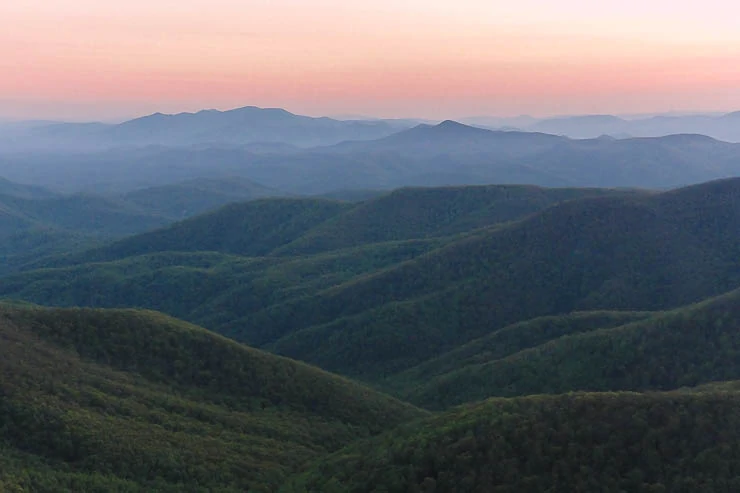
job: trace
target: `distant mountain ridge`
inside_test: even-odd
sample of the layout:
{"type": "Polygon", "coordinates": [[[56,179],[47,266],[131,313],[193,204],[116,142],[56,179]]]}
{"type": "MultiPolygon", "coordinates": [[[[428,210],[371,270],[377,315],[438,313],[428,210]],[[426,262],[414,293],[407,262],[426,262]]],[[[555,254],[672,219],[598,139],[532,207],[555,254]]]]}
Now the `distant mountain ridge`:
{"type": "Polygon", "coordinates": [[[170,115],[157,113],[116,124],[84,123],[62,123],[32,126],[25,132],[16,132],[14,138],[5,141],[5,146],[12,148],[100,149],[118,147],[140,147],[152,145],[171,146],[213,145],[220,146],[233,146],[280,143],[303,147],[334,144],[346,140],[367,140],[383,137],[405,127],[409,123],[362,120],[344,121],[323,117],[317,118],[293,114],[283,109],[248,106],[225,111],[203,110],[196,113],[181,113],[170,115]]]}
{"type": "Polygon", "coordinates": [[[731,142],[740,142],[740,111],[719,116],[707,115],[692,115],[682,116],[662,115],[646,118],[625,119],[611,115],[588,115],[545,119],[520,127],[524,130],[535,131],[568,136],[575,139],[594,138],[602,134],[617,136],[646,137],[659,137],[674,134],[689,133],[706,135],[716,139],[731,142]]]}

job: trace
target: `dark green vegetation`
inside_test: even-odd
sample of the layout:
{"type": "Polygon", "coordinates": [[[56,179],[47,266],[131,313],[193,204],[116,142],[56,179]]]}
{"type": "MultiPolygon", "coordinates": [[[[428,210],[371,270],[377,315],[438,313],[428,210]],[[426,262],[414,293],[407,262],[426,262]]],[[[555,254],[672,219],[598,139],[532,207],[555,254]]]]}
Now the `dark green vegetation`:
{"type": "MultiPolygon", "coordinates": [[[[42,258],[37,267],[0,277],[0,295],[22,303],[0,311],[0,372],[0,487],[46,491],[179,491],[388,492],[643,491],[735,491],[740,485],[740,454],[737,382],[740,378],[740,178],[662,192],[498,186],[400,190],[357,203],[316,198],[273,198],[240,203],[82,252],[42,258]],[[156,309],[214,330],[221,336],[150,311],[22,307],[24,301],[50,305],[156,309]],[[323,370],[359,378],[413,404],[407,404],[323,370]],[[220,335],[316,365],[324,370],[241,345],[220,335]],[[430,417],[414,405],[448,412],[430,417]],[[452,406],[490,398],[494,399],[458,408],[452,406]]],[[[468,143],[475,146],[489,137],[484,131],[468,143]]]]}
{"type": "Polygon", "coordinates": [[[0,196],[0,274],[9,271],[45,256],[87,248],[105,241],[163,226],[171,222],[168,218],[143,210],[136,206],[116,200],[87,195],[57,196],[39,189],[0,181],[0,187],[8,193],[0,196]]]}
{"type": "MultiPolygon", "coordinates": [[[[456,375],[459,370],[472,367],[483,367],[487,363],[505,358],[563,337],[616,327],[648,318],[656,312],[632,312],[596,311],[594,312],[578,312],[562,315],[541,317],[510,325],[460,346],[436,358],[431,359],[394,377],[390,383],[395,387],[396,392],[407,395],[415,393],[426,386],[433,387],[437,378],[443,375],[456,375]]],[[[485,395],[495,395],[495,391],[488,385],[484,383],[479,391],[485,395]]],[[[471,391],[473,387],[465,382],[461,382],[460,392],[471,391]]],[[[458,394],[448,396],[451,400],[458,399],[458,394]]]]}
{"type": "Polygon", "coordinates": [[[174,224],[168,228],[125,239],[96,251],[84,253],[82,258],[97,261],[112,260],[149,253],[173,251],[210,251],[247,256],[262,256],[300,236],[315,226],[353,206],[349,204],[322,199],[285,199],[277,198],[231,204],[213,212],[174,224]]]}
{"type": "Polygon", "coordinates": [[[469,405],[415,424],[405,425],[381,437],[353,445],[312,466],[310,470],[286,484],[282,493],[373,493],[441,492],[448,493],[638,492],[655,493],[731,492],[740,489],[740,412],[740,393],[704,390],[700,393],[681,392],[642,394],[629,393],[575,394],[556,396],[535,396],[512,399],[493,399],[479,404],[469,405]]]}
{"type": "Polygon", "coordinates": [[[137,205],[143,209],[175,219],[180,219],[197,215],[230,203],[269,197],[285,195],[279,191],[268,188],[246,179],[238,177],[230,177],[221,179],[210,179],[204,178],[189,180],[184,182],[141,189],[124,194],[121,198],[125,201],[137,205]]]}
{"type": "Polygon", "coordinates": [[[3,353],[0,359],[0,485],[7,491],[116,491],[274,491],[285,475],[306,461],[336,449],[357,438],[370,436],[404,421],[425,415],[422,411],[320,370],[243,346],[196,327],[155,313],[138,311],[67,310],[0,306],[0,339],[3,353]]]}
{"type": "Polygon", "coordinates": [[[207,211],[229,203],[282,194],[241,178],[221,179],[197,179],[186,182],[138,190],[119,196],[106,197],[86,194],[59,195],[39,187],[17,184],[0,178],[0,274],[25,268],[49,256],[88,249],[115,239],[165,226],[177,220],[207,211]]]}
{"type": "MultiPolygon", "coordinates": [[[[538,317],[596,310],[647,311],[672,309],[740,287],[740,238],[734,232],[740,230],[740,180],[724,180],[663,193],[542,189],[531,187],[472,187],[435,190],[405,189],[358,205],[317,199],[271,199],[233,205],[164,229],[133,237],[78,256],[57,259],[58,268],[26,272],[7,277],[0,284],[0,295],[44,304],[153,308],[192,321],[241,341],[384,386],[415,385],[399,373],[438,358],[460,346],[510,325],[538,317]]],[[[547,342],[533,339],[531,347],[547,342]]]]}
{"type": "Polygon", "coordinates": [[[665,390],[717,381],[740,379],[740,291],[735,291],[701,303],[614,327],[606,325],[599,329],[557,337],[541,344],[522,345],[520,350],[501,349],[498,354],[479,351],[467,360],[461,359],[446,367],[431,380],[421,371],[406,377],[406,395],[413,401],[429,407],[439,408],[493,396],[513,396],[544,393],[558,393],[576,390],[602,391],[609,390],[665,390]]]}
{"type": "Polygon", "coordinates": [[[275,341],[276,321],[252,322],[250,318],[264,316],[264,311],[291,302],[301,307],[329,288],[351,290],[389,269],[405,268],[403,262],[450,243],[487,233],[484,227],[521,217],[564,199],[581,196],[631,195],[635,193],[594,190],[550,190],[533,187],[494,186],[432,190],[406,189],[357,205],[318,199],[271,199],[231,205],[215,212],[175,224],[168,228],[126,239],[112,245],[75,256],[62,257],[48,264],[67,265],[71,267],[33,271],[6,277],[0,285],[0,294],[45,304],[113,307],[132,306],[161,310],[257,345],[275,341]],[[308,249],[316,255],[293,254],[308,249]],[[403,224],[415,225],[405,232],[403,224]]]}

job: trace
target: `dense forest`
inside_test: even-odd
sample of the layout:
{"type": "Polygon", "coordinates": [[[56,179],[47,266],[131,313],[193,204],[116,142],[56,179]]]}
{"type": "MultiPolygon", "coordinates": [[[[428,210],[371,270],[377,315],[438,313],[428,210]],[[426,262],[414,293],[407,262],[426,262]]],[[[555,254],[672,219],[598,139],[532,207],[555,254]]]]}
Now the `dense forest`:
{"type": "MultiPolygon", "coordinates": [[[[0,181],[0,255],[5,259],[0,274],[0,478],[0,491],[106,491],[386,492],[735,491],[740,485],[738,438],[740,287],[740,179],[728,179],[666,191],[501,185],[405,189],[306,197],[290,196],[248,180],[192,181],[102,197],[64,194],[0,181]]],[[[473,137],[478,146],[489,145],[485,133],[473,137]]]]}
{"type": "Polygon", "coordinates": [[[281,491],[287,493],[449,492],[453,493],[630,492],[658,493],[729,492],[740,488],[740,448],[736,439],[740,432],[739,393],[715,391],[698,393],[682,392],[641,394],[629,393],[580,393],[557,396],[535,396],[512,399],[496,399],[465,406],[421,422],[403,426],[381,437],[356,444],[319,461],[306,472],[290,480],[281,491]]]}
{"type": "Polygon", "coordinates": [[[0,366],[0,483],[8,491],[128,491],[272,491],[283,477],[307,461],[360,438],[386,430],[401,422],[424,416],[423,411],[321,370],[242,346],[205,330],[156,313],[139,311],[55,310],[24,306],[1,306],[0,311],[0,334],[3,350],[0,366]]]}

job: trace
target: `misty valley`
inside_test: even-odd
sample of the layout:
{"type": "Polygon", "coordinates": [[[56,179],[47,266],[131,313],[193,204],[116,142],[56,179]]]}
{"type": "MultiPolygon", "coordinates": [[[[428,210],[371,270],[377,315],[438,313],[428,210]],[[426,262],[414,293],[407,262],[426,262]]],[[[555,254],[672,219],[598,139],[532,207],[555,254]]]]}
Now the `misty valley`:
{"type": "Polygon", "coordinates": [[[295,493],[740,492],[740,113],[632,118],[593,115],[535,119],[475,118],[452,120],[314,118],[279,109],[245,108],[151,115],[119,123],[0,122],[0,492],[255,492],[295,493]]]}

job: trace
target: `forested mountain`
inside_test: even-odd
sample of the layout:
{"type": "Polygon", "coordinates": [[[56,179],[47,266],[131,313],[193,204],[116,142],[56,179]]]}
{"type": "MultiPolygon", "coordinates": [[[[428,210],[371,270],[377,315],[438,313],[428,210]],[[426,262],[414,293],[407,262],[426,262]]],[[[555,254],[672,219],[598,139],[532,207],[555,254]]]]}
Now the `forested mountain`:
{"type": "Polygon", "coordinates": [[[25,199],[46,198],[50,198],[54,196],[54,193],[42,187],[22,184],[12,182],[4,178],[0,177],[0,196],[5,196],[25,199]]]}
{"type": "MultiPolygon", "coordinates": [[[[160,227],[171,222],[166,216],[161,216],[124,202],[92,195],[76,195],[37,199],[31,199],[0,195],[0,206],[4,210],[3,218],[14,218],[25,223],[65,230],[111,237],[120,237],[160,227]]],[[[18,232],[18,228],[0,226],[0,236],[18,232]]]]}
{"type": "Polygon", "coordinates": [[[602,135],[642,137],[658,137],[675,134],[685,134],[689,133],[706,135],[721,140],[732,142],[740,142],[740,112],[735,112],[722,115],[686,115],[682,116],[664,115],[642,118],[625,119],[611,115],[591,115],[555,118],[551,118],[529,123],[522,126],[525,130],[543,132],[581,139],[598,137],[602,135]]]}
{"type": "MultiPolygon", "coordinates": [[[[473,340],[439,356],[394,376],[387,384],[394,388],[397,393],[408,395],[418,391],[422,387],[435,384],[429,383],[438,377],[455,374],[461,369],[475,366],[502,359],[560,338],[624,325],[658,315],[658,312],[600,311],[576,312],[561,315],[545,316],[512,324],[473,340]]],[[[482,390],[483,395],[489,390],[482,390]]]]}
{"type": "Polygon", "coordinates": [[[527,186],[489,186],[485,187],[406,188],[356,204],[317,198],[282,198],[257,200],[230,205],[208,214],[182,221],[167,228],[125,239],[95,251],[86,252],[79,259],[100,261],[113,260],[140,254],[170,251],[212,251],[250,256],[316,253],[383,242],[447,236],[520,218],[560,201],[581,197],[630,194],[635,192],[595,189],[549,189],[527,186]]]}
{"type": "Polygon", "coordinates": [[[284,476],[307,461],[359,438],[387,430],[404,421],[425,415],[422,411],[323,371],[240,345],[196,327],[155,313],[134,311],[64,310],[4,306],[0,308],[0,339],[4,342],[0,365],[0,489],[29,491],[274,491],[284,476]]]}
{"type": "Polygon", "coordinates": [[[51,255],[89,248],[108,240],[160,227],[170,223],[171,219],[118,200],[86,195],[59,196],[31,187],[27,188],[6,182],[7,195],[0,194],[0,274],[19,268],[23,265],[51,255]]]}
{"type": "Polygon", "coordinates": [[[230,203],[283,194],[242,178],[219,179],[198,179],[166,186],[137,190],[121,196],[106,196],[87,194],[55,194],[43,188],[18,184],[5,180],[0,180],[0,258],[0,274],[16,270],[51,255],[84,250],[115,239],[168,225],[176,220],[196,215],[230,203]]]}
{"type": "Polygon", "coordinates": [[[137,189],[171,184],[198,178],[221,179],[238,176],[287,194],[318,195],[340,190],[365,189],[387,190],[407,186],[438,186],[504,184],[528,184],[544,186],[669,188],[734,176],[740,173],[740,145],[723,142],[699,135],[683,134],[652,138],[575,140],[541,133],[487,130],[447,121],[437,125],[425,124],[374,140],[348,141],[335,145],[301,149],[267,148],[208,145],[126,147],[90,152],[43,152],[40,147],[31,152],[0,152],[0,175],[19,182],[34,183],[62,192],[126,193],[137,189]]]}
{"type": "Polygon", "coordinates": [[[740,394],[733,392],[704,392],[571,394],[559,396],[536,396],[513,399],[495,399],[459,408],[419,423],[403,426],[378,438],[353,445],[317,463],[302,475],[294,478],[281,489],[281,493],[369,493],[373,492],[532,493],[555,491],[586,493],[596,492],[692,493],[697,491],[728,492],[739,489],[740,447],[736,444],[740,430],[740,394]]]}
{"type": "Polygon", "coordinates": [[[540,316],[595,309],[654,310],[676,307],[740,287],[740,272],[736,265],[740,241],[733,233],[740,227],[739,179],[697,186],[657,195],[590,198],[561,203],[521,221],[456,241],[408,262],[303,299],[269,307],[236,321],[228,330],[240,331],[244,340],[266,345],[279,353],[306,360],[336,371],[373,378],[414,365],[508,324],[540,316]]]}
{"type": "Polygon", "coordinates": [[[577,192],[503,187],[440,190],[407,190],[359,204],[303,199],[272,199],[239,204],[80,255],[56,259],[59,268],[26,272],[3,278],[0,295],[53,305],[132,306],[158,309],[254,345],[341,373],[381,383],[395,375],[513,323],[580,310],[660,310],[676,308],[740,287],[740,271],[735,267],[740,241],[732,232],[740,229],[740,179],[719,181],[663,193],[588,191],[577,192]],[[435,193],[445,197],[446,207],[401,207],[416,195],[420,204],[435,193]],[[406,210],[405,223],[414,225],[403,236],[391,212],[406,210]],[[229,255],[202,254],[207,250],[229,255]]]}
{"type": "Polygon", "coordinates": [[[97,261],[118,259],[142,254],[171,251],[211,251],[248,256],[266,255],[276,248],[295,240],[307,231],[345,210],[351,209],[352,205],[347,203],[322,199],[311,199],[275,198],[231,204],[215,211],[174,224],[167,228],[124,239],[101,249],[81,254],[79,258],[97,261]]]}
{"type": "MultiPolygon", "coordinates": [[[[242,202],[89,250],[37,260],[38,268],[0,277],[0,297],[49,305],[129,309],[56,309],[17,305],[0,307],[0,334],[5,352],[0,360],[0,419],[11,426],[0,426],[0,487],[41,491],[178,491],[387,492],[594,491],[595,485],[605,491],[732,491],[737,484],[736,420],[740,308],[740,179],[726,179],[664,192],[605,189],[546,189],[530,186],[406,188],[358,202],[286,197],[242,202]],[[325,371],[361,379],[409,404],[325,371]],[[152,308],[199,324],[222,335],[159,314],[130,308],[152,308]],[[430,417],[422,409],[448,411],[430,417]]],[[[64,215],[62,206],[36,211],[38,220],[79,228],[86,225],[64,215]]],[[[126,198],[101,202],[141,211],[126,198]]],[[[264,189],[235,181],[235,194],[264,189]]],[[[31,200],[64,204],[82,196],[31,200]]],[[[117,208],[102,218],[112,228],[117,208]]],[[[14,197],[7,203],[24,204],[30,200],[14,197]]],[[[226,183],[212,182],[218,196],[226,183]]],[[[29,220],[28,212],[7,217],[29,220]]]]}
{"type": "Polygon", "coordinates": [[[119,147],[142,147],[152,145],[177,146],[189,146],[200,144],[237,146],[241,145],[281,143],[304,147],[332,144],[347,140],[374,139],[388,135],[408,125],[401,121],[370,121],[366,120],[344,121],[327,118],[318,118],[296,115],[280,108],[261,108],[249,106],[226,111],[205,110],[194,113],[165,114],[157,113],[116,124],[82,123],[54,123],[34,125],[23,129],[18,129],[0,142],[7,149],[97,149],[119,147]]]}
{"type": "Polygon", "coordinates": [[[535,154],[568,141],[568,139],[552,135],[535,133],[492,131],[462,124],[451,120],[448,120],[436,125],[422,124],[381,139],[362,142],[345,142],[327,149],[332,152],[350,153],[367,152],[390,152],[417,158],[433,158],[441,155],[460,154],[468,155],[485,154],[495,154],[497,159],[502,159],[535,154]]]}
{"type": "Polygon", "coordinates": [[[493,185],[474,187],[404,188],[365,202],[314,228],[306,234],[274,252],[280,254],[307,254],[380,242],[395,241],[452,235],[521,218],[561,201],[577,198],[623,193],[612,190],[600,189],[549,189],[531,186],[510,186],[493,185]]]}
{"type": "Polygon", "coordinates": [[[455,365],[432,379],[417,374],[405,381],[407,398],[430,407],[443,407],[493,396],[512,396],[545,393],[559,393],[576,390],[665,390],[715,381],[740,379],[740,368],[736,356],[740,343],[737,328],[740,324],[740,290],[698,304],[615,327],[607,325],[583,333],[572,333],[542,341],[532,341],[522,347],[510,346],[495,354],[477,354],[478,360],[456,361],[455,365]]]}
{"type": "Polygon", "coordinates": [[[120,199],[126,202],[135,204],[145,210],[168,217],[179,219],[194,216],[230,203],[284,195],[282,192],[265,187],[253,181],[238,177],[230,177],[221,179],[199,178],[172,184],[135,190],[125,194],[120,199]]]}

